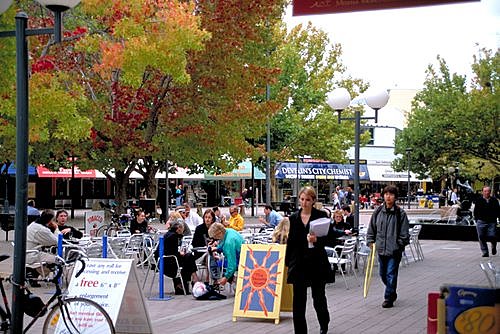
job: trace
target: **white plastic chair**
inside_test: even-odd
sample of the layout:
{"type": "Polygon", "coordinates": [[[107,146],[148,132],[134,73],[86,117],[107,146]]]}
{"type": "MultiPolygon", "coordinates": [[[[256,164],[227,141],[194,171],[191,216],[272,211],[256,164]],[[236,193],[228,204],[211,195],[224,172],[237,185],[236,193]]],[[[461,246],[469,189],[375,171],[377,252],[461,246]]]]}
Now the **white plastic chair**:
{"type": "Polygon", "coordinates": [[[344,245],[338,245],[333,248],[329,247],[325,247],[325,250],[330,250],[333,254],[328,257],[329,262],[332,266],[332,268],[335,264],[338,268],[344,280],[347,290],[349,287],[345,275],[344,270],[341,266],[345,266],[346,272],[352,271],[358,283],[358,286],[360,286],[356,271],[354,267],[355,255],[355,249],[357,241],[356,239],[349,239],[344,241],[344,245]],[[340,250],[340,256],[337,251],[337,250],[340,250]]]}

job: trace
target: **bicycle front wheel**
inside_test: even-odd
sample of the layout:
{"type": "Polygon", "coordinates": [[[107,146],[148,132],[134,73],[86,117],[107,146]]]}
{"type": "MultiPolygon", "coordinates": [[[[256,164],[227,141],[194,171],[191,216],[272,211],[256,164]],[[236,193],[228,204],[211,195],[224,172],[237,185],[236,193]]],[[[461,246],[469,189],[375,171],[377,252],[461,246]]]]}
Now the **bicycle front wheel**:
{"type": "Polygon", "coordinates": [[[63,299],[62,304],[56,306],[50,311],[45,320],[42,333],[44,334],[53,333],[91,333],[114,334],[115,330],[111,319],[107,312],[100,305],[93,301],[85,298],[75,297],[63,299]]]}

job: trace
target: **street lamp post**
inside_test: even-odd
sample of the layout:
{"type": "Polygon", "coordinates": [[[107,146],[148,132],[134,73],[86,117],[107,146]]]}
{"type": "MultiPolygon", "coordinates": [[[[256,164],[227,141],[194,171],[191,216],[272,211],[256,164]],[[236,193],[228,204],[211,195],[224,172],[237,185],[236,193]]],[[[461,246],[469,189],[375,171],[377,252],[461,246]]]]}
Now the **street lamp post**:
{"type": "Polygon", "coordinates": [[[360,166],[359,162],[360,158],[360,144],[361,120],[366,120],[373,119],[376,123],[378,119],[378,110],[384,107],[388,103],[389,95],[386,90],[377,90],[369,89],[363,94],[367,105],[375,111],[375,117],[361,117],[360,111],[356,108],[354,117],[341,117],[341,112],[349,106],[351,102],[351,94],[344,88],[338,88],[329,93],[327,99],[328,105],[337,112],[339,125],[342,120],[355,120],[355,144],[354,149],[355,153],[354,180],[354,194],[355,198],[354,217],[354,227],[359,229],[359,214],[360,202],[359,204],[360,187],[359,182],[360,166]]]}
{"type": "Polygon", "coordinates": [[[410,179],[411,161],[411,156],[412,148],[408,148],[406,149],[407,159],[407,168],[408,166],[407,175],[407,195],[408,205],[408,209],[410,209],[410,179]]]}
{"type": "MultiPolygon", "coordinates": [[[[27,37],[41,35],[54,35],[56,44],[62,40],[62,13],[78,4],[81,0],[37,0],[42,4],[54,12],[55,22],[55,28],[35,29],[27,29],[28,17],[25,12],[18,12],[15,17],[16,25],[15,31],[0,32],[0,38],[11,37],[16,37],[16,188],[15,212],[14,263],[12,281],[13,283],[11,333],[23,333],[23,302],[25,275],[26,245],[28,169],[28,158],[29,126],[28,122],[29,108],[28,73],[28,52],[27,37]]],[[[9,0],[0,3],[0,14],[6,11],[13,1],[9,0]]]]}
{"type": "MultiPolygon", "coordinates": [[[[269,118],[266,125],[266,196],[265,200],[267,205],[271,205],[271,165],[270,161],[271,145],[271,119],[269,118]]],[[[266,101],[270,101],[270,86],[268,83],[266,86],[266,101]]],[[[253,201],[252,199],[252,217],[253,215],[253,201]]]]}

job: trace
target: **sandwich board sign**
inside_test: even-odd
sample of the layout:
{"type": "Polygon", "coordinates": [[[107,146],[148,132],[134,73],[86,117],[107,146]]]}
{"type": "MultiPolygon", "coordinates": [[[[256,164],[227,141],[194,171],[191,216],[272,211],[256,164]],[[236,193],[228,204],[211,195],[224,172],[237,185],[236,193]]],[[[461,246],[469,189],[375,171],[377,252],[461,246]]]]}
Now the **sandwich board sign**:
{"type": "Polygon", "coordinates": [[[277,325],[279,322],[280,310],[282,287],[283,283],[284,263],[286,245],[270,244],[243,244],[241,250],[238,270],[233,313],[233,321],[236,321],[237,317],[261,318],[274,320],[277,325]]]}
{"type": "Polygon", "coordinates": [[[85,268],[79,277],[75,277],[81,265],[78,262],[72,275],[68,290],[68,296],[81,297],[93,300],[102,306],[109,315],[115,327],[116,333],[124,333],[145,334],[152,333],[152,328],[151,323],[144,299],[143,293],[138,281],[136,271],[132,259],[112,259],[92,258],[85,261],[85,268]]]}
{"type": "Polygon", "coordinates": [[[106,224],[105,221],[105,212],[103,211],[86,211],[84,215],[84,221],[85,233],[91,236],[92,237],[97,237],[97,232],[100,227],[106,224]]]}

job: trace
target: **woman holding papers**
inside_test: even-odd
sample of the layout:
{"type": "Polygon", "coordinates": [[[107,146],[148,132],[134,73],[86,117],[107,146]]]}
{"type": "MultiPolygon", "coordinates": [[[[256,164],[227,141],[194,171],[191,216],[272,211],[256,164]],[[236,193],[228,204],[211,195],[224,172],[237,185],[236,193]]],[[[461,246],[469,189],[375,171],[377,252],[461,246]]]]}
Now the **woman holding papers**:
{"type": "Polygon", "coordinates": [[[328,239],[329,225],[326,212],[314,208],[313,205],[316,200],[316,194],[314,188],[307,186],[301,189],[299,196],[300,209],[290,216],[290,229],[287,244],[285,264],[288,268],[288,283],[293,285],[293,320],[295,333],[304,334],[308,333],[305,314],[307,298],[307,288],[311,287],[313,303],[320,326],[320,333],[327,333],[330,319],[325,291],[325,284],[333,281],[333,272],[329,263],[324,247],[328,239]],[[324,226],[325,220],[328,224],[324,226]]]}

